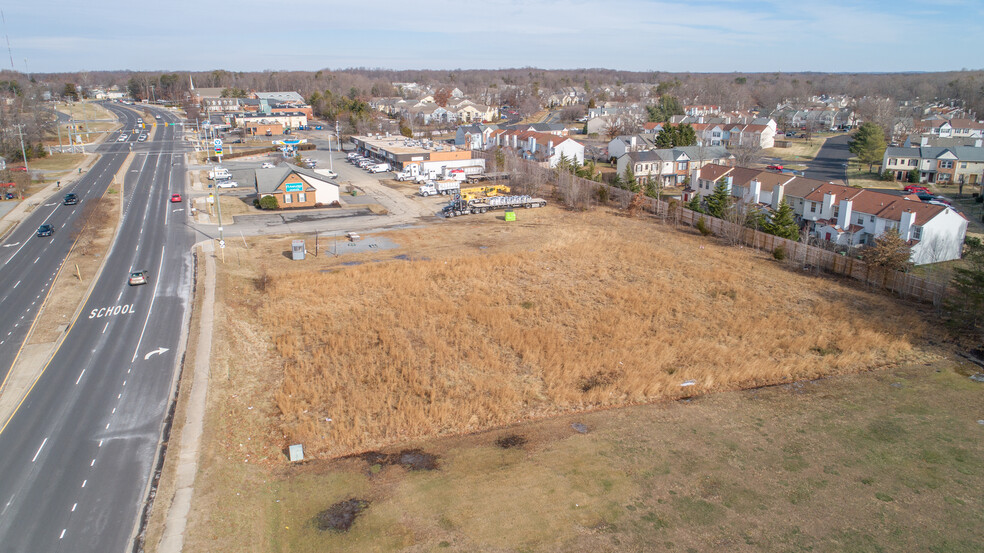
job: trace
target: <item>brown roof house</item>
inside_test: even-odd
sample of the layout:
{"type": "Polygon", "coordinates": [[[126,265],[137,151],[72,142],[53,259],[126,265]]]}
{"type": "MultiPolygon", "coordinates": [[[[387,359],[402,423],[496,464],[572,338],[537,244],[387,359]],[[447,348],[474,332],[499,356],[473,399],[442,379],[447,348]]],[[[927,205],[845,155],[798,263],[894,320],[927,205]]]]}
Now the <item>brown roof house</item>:
{"type": "Polygon", "coordinates": [[[326,175],[290,164],[284,163],[274,168],[268,169],[256,169],[255,174],[255,186],[257,197],[272,196],[276,198],[280,208],[307,208],[330,205],[339,202],[339,185],[326,175]]]}

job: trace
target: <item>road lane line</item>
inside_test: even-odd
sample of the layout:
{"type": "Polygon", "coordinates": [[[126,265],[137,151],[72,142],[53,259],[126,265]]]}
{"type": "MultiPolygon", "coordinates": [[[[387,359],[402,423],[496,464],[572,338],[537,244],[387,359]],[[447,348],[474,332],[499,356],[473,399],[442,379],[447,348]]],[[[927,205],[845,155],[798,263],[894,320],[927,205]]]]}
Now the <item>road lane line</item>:
{"type": "Polygon", "coordinates": [[[38,457],[41,451],[45,445],[47,441],[47,438],[45,438],[32,459],[32,463],[34,463],[38,457]]]}
{"type": "Polygon", "coordinates": [[[12,289],[14,289],[18,287],[21,282],[21,280],[18,280],[16,284],[14,285],[12,289]]]}
{"type": "Polygon", "coordinates": [[[79,377],[77,379],[75,384],[78,385],[83,375],[84,375],[85,369],[83,369],[80,373],[79,377]]]}
{"type": "Polygon", "coordinates": [[[95,460],[96,459],[92,459],[92,461],[90,463],[90,467],[94,466],[95,460]]]}
{"type": "Polygon", "coordinates": [[[105,333],[108,327],[108,320],[105,325],[103,331],[102,329],[102,333],[105,333]]]}
{"type": "Polygon", "coordinates": [[[66,533],[66,529],[63,529],[59,537],[60,540],[63,539],[66,533]]]}
{"type": "Polygon", "coordinates": [[[97,447],[101,448],[101,447],[103,444],[103,440],[100,440],[97,447]]]}
{"type": "Polygon", "coordinates": [[[147,311],[147,315],[136,346],[131,362],[132,364],[135,360],[138,354],[153,307],[157,294],[161,280],[163,263],[164,259],[165,247],[162,245],[161,255],[154,291],[150,305],[147,311]]]}
{"type": "Polygon", "coordinates": [[[81,488],[85,488],[87,481],[88,480],[84,480],[81,486],[81,488]]]}
{"type": "Polygon", "coordinates": [[[74,512],[77,506],[77,503],[73,504],[72,509],[71,507],[71,512],[74,512]]]}

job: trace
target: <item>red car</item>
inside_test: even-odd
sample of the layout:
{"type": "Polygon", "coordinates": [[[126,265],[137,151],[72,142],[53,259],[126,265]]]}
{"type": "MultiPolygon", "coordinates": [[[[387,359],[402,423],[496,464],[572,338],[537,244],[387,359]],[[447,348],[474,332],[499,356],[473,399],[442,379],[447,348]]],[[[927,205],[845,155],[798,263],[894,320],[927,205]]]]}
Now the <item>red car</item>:
{"type": "Polygon", "coordinates": [[[181,202],[182,198],[180,194],[175,193],[174,195],[173,193],[170,199],[170,202],[175,203],[181,202]]]}
{"type": "Polygon", "coordinates": [[[18,166],[11,168],[12,171],[21,172],[26,172],[27,170],[28,169],[24,166],[18,166]]]}
{"type": "Polygon", "coordinates": [[[783,166],[781,165],[770,165],[766,167],[767,170],[781,172],[783,171],[783,166]]]}
{"type": "Polygon", "coordinates": [[[930,193],[927,187],[913,184],[909,184],[904,187],[903,190],[909,193],[915,194],[920,192],[925,193],[930,193]]]}

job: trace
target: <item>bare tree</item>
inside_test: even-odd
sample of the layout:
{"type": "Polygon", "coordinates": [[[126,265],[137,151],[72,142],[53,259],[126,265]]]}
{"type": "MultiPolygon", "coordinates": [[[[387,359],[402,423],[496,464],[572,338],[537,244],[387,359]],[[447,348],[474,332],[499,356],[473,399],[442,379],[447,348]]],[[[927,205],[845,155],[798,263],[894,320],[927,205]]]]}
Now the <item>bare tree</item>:
{"type": "Polygon", "coordinates": [[[731,153],[735,156],[736,165],[746,167],[758,161],[762,153],[762,149],[760,145],[756,143],[746,143],[730,149],[731,153]]]}
{"type": "Polygon", "coordinates": [[[743,201],[735,202],[725,210],[723,220],[729,224],[723,225],[723,229],[721,235],[728,244],[734,246],[742,244],[744,235],[750,216],[748,205],[743,201]]]}

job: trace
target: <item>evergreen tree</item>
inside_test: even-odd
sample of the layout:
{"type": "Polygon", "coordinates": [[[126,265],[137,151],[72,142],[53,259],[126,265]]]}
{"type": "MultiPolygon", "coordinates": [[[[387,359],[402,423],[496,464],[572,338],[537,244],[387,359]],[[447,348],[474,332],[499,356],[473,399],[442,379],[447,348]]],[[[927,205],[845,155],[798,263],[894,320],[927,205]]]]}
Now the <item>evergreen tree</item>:
{"type": "Polygon", "coordinates": [[[661,149],[672,148],[676,139],[676,128],[672,124],[666,123],[657,135],[655,142],[656,147],[661,149]]]}
{"type": "Polygon", "coordinates": [[[730,193],[727,188],[726,180],[723,178],[717,182],[713,191],[706,199],[706,213],[713,217],[722,218],[727,210],[730,206],[732,201],[730,193]]]}
{"type": "Polygon", "coordinates": [[[629,190],[633,192],[640,192],[640,187],[638,181],[635,176],[632,170],[631,165],[627,165],[626,168],[623,179],[624,187],[629,190]]]}
{"type": "Polygon", "coordinates": [[[798,226],[795,221],[793,208],[783,199],[778,208],[772,215],[771,219],[763,225],[763,230],[768,233],[773,235],[792,240],[798,240],[800,231],[798,226]]]}
{"type": "Polygon", "coordinates": [[[686,208],[694,212],[698,213],[702,213],[701,204],[701,196],[695,193],[691,199],[686,203],[686,208]]]}
{"type": "Polygon", "coordinates": [[[697,144],[697,137],[695,129],[689,124],[683,124],[677,126],[676,140],[674,143],[674,147],[687,146],[693,146],[697,144]]]}
{"type": "Polygon", "coordinates": [[[856,155],[861,163],[865,163],[869,165],[869,173],[872,169],[872,166],[882,160],[886,147],[884,132],[881,127],[874,123],[868,122],[861,125],[848,145],[850,151],[856,155]]]}

